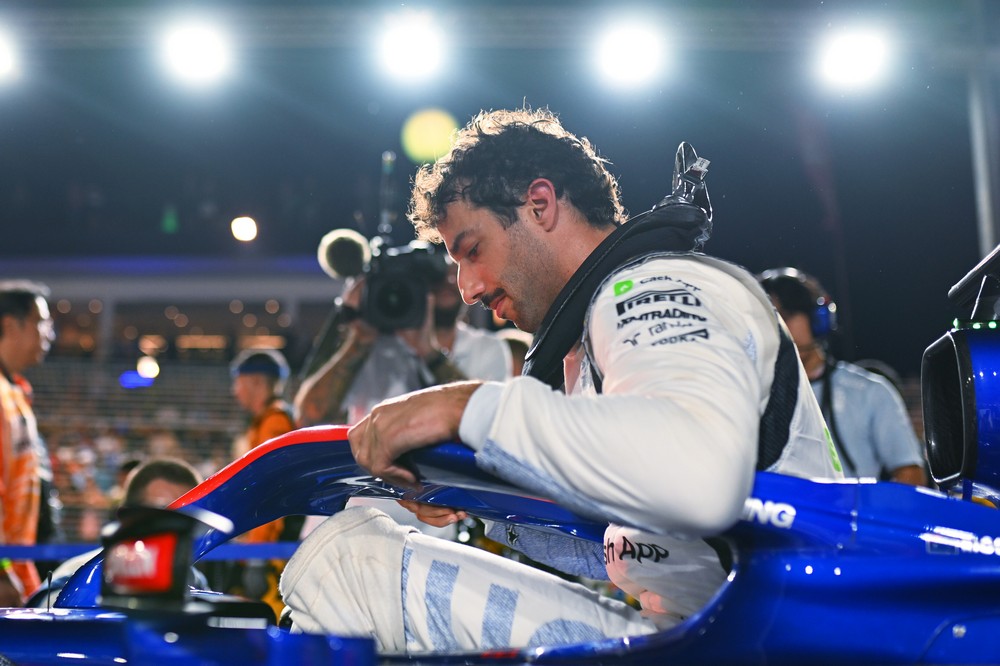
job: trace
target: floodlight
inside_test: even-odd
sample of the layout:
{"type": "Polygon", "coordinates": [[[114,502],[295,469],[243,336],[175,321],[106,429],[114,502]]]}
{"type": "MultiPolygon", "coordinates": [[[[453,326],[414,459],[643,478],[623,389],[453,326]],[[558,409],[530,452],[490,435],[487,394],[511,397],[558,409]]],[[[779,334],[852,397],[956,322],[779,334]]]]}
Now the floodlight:
{"type": "Polygon", "coordinates": [[[396,79],[417,82],[426,80],[439,72],[444,62],[445,50],[445,41],[443,33],[436,24],[432,16],[425,12],[407,11],[396,15],[387,21],[387,25],[379,40],[378,47],[380,61],[384,69],[396,79]]]}
{"type": "Polygon", "coordinates": [[[231,45],[225,34],[211,25],[199,23],[186,23],[177,25],[168,30],[163,39],[161,55],[169,71],[180,80],[193,85],[206,85],[217,81],[230,71],[232,60],[231,45]]]}
{"type": "Polygon", "coordinates": [[[603,77],[609,82],[617,87],[632,87],[648,82],[660,71],[664,59],[663,35],[652,26],[635,22],[621,24],[610,27],[598,41],[596,56],[596,64],[603,77]]]}
{"type": "Polygon", "coordinates": [[[253,218],[246,216],[241,216],[232,220],[231,225],[232,234],[236,240],[247,242],[254,240],[257,236],[258,230],[256,222],[253,218]]]}
{"type": "Polygon", "coordinates": [[[17,54],[14,42],[4,33],[0,31],[0,83],[12,80],[18,77],[19,73],[19,66],[17,54]]]}
{"type": "Polygon", "coordinates": [[[819,60],[819,74],[826,83],[844,89],[861,89],[869,87],[882,79],[887,71],[890,58],[890,50],[889,41],[885,35],[875,30],[869,29],[838,33],[828,38],[821,48],[819,60]]]}

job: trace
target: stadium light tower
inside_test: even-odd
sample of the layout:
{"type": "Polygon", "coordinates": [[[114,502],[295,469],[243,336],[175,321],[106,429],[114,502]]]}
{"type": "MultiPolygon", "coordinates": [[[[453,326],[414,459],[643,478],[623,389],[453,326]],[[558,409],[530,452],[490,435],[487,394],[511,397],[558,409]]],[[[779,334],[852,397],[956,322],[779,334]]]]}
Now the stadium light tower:
{"type": "Polygon", "coordinates": [[[440,72],[444,63],[446,47],[444,35],[432,15],[426,12],[409,10],[404,11],[387,18],[385,28],[378,40],[378,54],[383,69],[396,80],[412,82],[425,81],[440,72]]]}
{"type": "Polygon", "coordinates": [[[597,42],[596,61],[597,67],[604,80],[617,88],[627,88],[639,86],[652,80],[662,69],[664,54],[664,37],[654,26],[634,21],[610,26],[597,42]]]}
{"type": "Polygon", "coordinates": [[[831,35],[821,46],[818,65],[821,78],[825,83],[842,90],[861,90],[869,88],[881,81],[888,71],[891,51],[888,38],[882,33],[874,29],[859,29],[831,35]]]}
{"type": "Polygon", "coordinates": [[[229,73],[232,65],[232,53],[230,41],[221,30],[207,23],[186,22],[172,26],[164,34],[161,50],[161,55],[168,71],[178,79],[191,85],[202,86],[216,82],[229,73]]]}

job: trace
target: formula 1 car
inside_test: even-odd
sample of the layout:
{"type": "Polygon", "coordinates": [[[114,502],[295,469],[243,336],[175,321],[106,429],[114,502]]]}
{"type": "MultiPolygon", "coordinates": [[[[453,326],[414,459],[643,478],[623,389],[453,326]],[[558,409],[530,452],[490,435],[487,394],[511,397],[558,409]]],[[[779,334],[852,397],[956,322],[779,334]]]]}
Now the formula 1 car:
{"type": "Polygon", "coordinates": [[[287,514],[335,514],[352,495],[412,499],[459,508],[486,519],[528,525],[585,539],[601,540],[605,526],[559,507],[558,498],[529,497],[515,486],[478,470],[473,451],[455,442],[413,452],[410,460],[424,481],[420,491],[403,491],[370,476],[353,461],[344,426],[301,429],[258,447],[176,501],[170,511],[149,509],[122,515],[120,527],[108,537],[104,553],[83,567],[69,582],[52,608],[0,610],[0,664],[247,664],[313,663],[355,665],[382,663],[461,664],[798,664],[805,663],[950,664],[997,663],[1000,659],[1000,476],[1000,333],[995,320],[1000,293],[1000,247],[950,290],[954,302],[973,307],[970,320],[961,321],[925,351],[921,375],[929,468],[943,492],[873,481],[818,482],[759,471],[741,520],[722,535],[733,553],[733,566],[727,582],[698,614],[662,633],[562,646],[414,656],[378,655],[370,638],[310,635],[288,632],[255,603],[187,589],[185,572],[190,563],[233,536],[287,514]]]}

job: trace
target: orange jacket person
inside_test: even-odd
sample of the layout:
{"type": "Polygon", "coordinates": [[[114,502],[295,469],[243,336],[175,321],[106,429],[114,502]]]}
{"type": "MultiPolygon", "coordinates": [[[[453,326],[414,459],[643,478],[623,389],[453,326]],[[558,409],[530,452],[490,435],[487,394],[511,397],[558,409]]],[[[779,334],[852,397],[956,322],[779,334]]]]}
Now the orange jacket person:
{"type": "MultiPolygon", "coordinates": [[[[0,515],[0,544],[34,545],[36,541],[40,502],[39,453],[43,450],[30,400],[31,387],[21,374],[27,369],[42,362],[54,338],[52,323],[47,302],[48,288],[38,284],[24,281],[0,282],[0,515]]],[[[33,562],[2,559],[0,563],[0,606],[17,606],[40,585],[39,575],[33,562]]]]}
{"type": "MultiPolygon", "coordinates": [[[[287,362],[280,352],[268,349],[242,351],[231,364],[232,392],[240,404],[252,417],[241,448],[237,453],[242,454],[271,439],[295,429],[290,405],[279,397],[289,372],[287,362]]],[[[242,579],[243,592],[246,596],[258,598],[270,605],[279,616],[284,606],[278,593],[277,581],[285,562],[280,560],[273,560],[268,563],[261,561],[247,561],[244,566],[242,579]]],[[[249,531],[240,539],[245,543],[268,543],[280,540],[286,527],[286,520],[280,519],[249,531]]]]}

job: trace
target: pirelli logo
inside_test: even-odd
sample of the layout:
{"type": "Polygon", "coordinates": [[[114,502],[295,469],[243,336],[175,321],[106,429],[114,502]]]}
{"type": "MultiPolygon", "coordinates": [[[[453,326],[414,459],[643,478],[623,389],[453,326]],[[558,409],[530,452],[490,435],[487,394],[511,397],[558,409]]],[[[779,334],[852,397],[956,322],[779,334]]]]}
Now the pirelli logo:
{"type": "Polygon", "coordinates": [[[643,291],[633,295],[622,301],[616,303],[617,312],[619,316],[623,315],[638,306],[657,303],[669,303],[692,307],[701,307],[701,301],[686,289],[678,288],[661,291],[643,291]]]}

